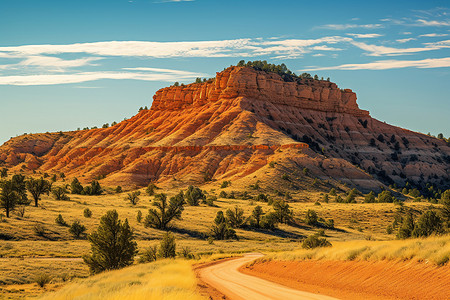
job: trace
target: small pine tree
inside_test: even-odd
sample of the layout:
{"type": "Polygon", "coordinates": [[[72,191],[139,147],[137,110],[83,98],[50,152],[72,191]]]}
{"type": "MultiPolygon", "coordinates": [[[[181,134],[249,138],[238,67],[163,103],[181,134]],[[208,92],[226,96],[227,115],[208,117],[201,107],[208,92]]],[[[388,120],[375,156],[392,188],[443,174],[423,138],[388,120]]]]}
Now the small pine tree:
{"type": "Polygon", "coordinates": [[[139,210],[137,213],[136,219],[138,223],[141,223],[142,219],[142,212],[139,210]]]}
{"type": "Polygon", "coordinates": [[[128,223],[127,219],[123,222],[119,220],[117,211],[111,210],[101,217],[99,226],[96,231],[88,236],[89,241],[91,244],[91,254],[83,257],[84,262],[89,266],[91,273],[98,273],[107,270],[119,269],[132,264],[137,253],[137,244],[134,239],[134,234],[128,223]]]}
{"type": "Polygon", "coordinates": [[[89,208],[85,208],[83,212],[83,214],[85,218],[89,218],[92,217],[92,212],[89,208]]]}
{"type": "Polygon", "coordinates": [[[78,179],[76,177],[72,179],[71,186],[71,193],[74,194],[82,194],[83,192],[83,187],[78,179]]]}
{"type": "Polygon", "coordinates": [[[255,227],[260,228],[261,226],[261,220],[264,215],[264,213],[261,206],[257,205],[252,212],[252,214],[251,216],[254,221],[254,223],[255,227]]]}
{"type": "Polygon", "coordinates": [[[74,237],[78,239],[79,238],[83,235],[86,230],[86,227],[80,223],[81,222],[77,220],[73,222],[69,229],[69,231],[74,237]]]}
{"type": "Polygon", "coordinates": [[[173,234],[169,232],[166,232],[163,237],[161,241],[160,246],[158,253],[159,256],[163,258],[175,258],[176,254],[176,245],[175,238],[173,234]]]}
{"type": "Polygon", "coordinates": [[[55,220],[55,223],[61,226],[67,226],[67,224],[65,220],[63,218],[61,214],[59,214],[55,220]]]}

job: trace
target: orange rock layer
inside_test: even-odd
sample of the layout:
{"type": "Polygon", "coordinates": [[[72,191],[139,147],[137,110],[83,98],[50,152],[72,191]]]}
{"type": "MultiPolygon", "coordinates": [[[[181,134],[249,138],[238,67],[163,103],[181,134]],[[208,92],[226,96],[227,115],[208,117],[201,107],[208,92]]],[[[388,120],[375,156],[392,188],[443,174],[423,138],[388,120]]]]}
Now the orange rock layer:
{"type": "Polygon", "coordinates": [[[327,112],[348,113],[357,116],[369,116],[369,111],[360,110],[356,102],[356,94],[349,89],[340,90],[335,83],[321,80],[304,79],[292,82],[285,82],[278,74],[258,71],[245,67],[231,67],[219,73],[218,72],[214,81],[175,87],[174,86],[161,89],[154,94],[152,109],[160,110],[175,109],[182,109],[193,105],[198,106],[204,105],[209,102],[214,102],[220,99],[230,99],[240,97],[267,101],[275,104],[288,105],[288,106],[327,112]]]}
{"type": "Polygon", "coordinates": [[[59,133],[24,135],[10,140],[0,147],[0,165],[18,170],[54,173],[63,172],[69,177],[76,177],[85,182],[101,176],[105,184],[129,186],[145,185],[152,181],[163,183],[203,183],[206,178],[216,180],[237,180],[265,176],[268,163],[274,161],[280,166],[299,168],[309,167],[313,176],[321,179],[343,181],[362,189],[375,189],[384,184],[409,182],[424,183],[428,182],[444,188],[450,183],[450,148],[441,140],[386,124],[370,117],[368,112],[358,108],[355,94],[350,90],[340,90],[334,83],[316,80],[299,80],[295,82],[286,82],[278,75],[254,70],[246,67],[231,67],[217,74],[215,79],[207,82],[177,87],[164,88],[156,92],[151,109],[142,111],[133,117],[109,128],[105,128],[59,133]]]}

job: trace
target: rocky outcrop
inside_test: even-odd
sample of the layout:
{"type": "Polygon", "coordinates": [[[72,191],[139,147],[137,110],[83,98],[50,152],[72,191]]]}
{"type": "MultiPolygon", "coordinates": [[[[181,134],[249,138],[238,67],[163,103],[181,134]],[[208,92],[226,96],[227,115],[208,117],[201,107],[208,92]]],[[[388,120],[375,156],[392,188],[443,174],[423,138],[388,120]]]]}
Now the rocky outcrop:
{"type": "Polygon", "coordinates": [[[356,102],[356,94],[349,89],[340,90],[335,83],[322,80],[302,79],[291,82],[284,81],[278,74],[259,71],[245,67],[231,67],[217,74],[215,80],[183,86],[174,86],[161,89],[154,94],[152,110],[182,109],[193,105],[199,106],[222,99],[242,98],[262,100],[275,104],[327,112],[347,113],[357,116],[369,116],[369,111],[360,110],[356,102]]]}
{"type": "Polygon", "coordinates": [[[276,74],[259,71],[245,67],[230,67],[209,81],[184,86],[163,88],[155,94],[151,109],[142,111],[133,117],[109,128],[42,134],[24,135],[10,140],[0,147],[0,165],[25,172],[50,173],[63,172],[69,177],[76,177],[85,182],[100,176],[105,184],[128,186],[145,185],[152,181],[169,184],[194,183],[198,184],[210,179],[221,180],[270,176],[267,168],[270,162],[276,162],[278,166],[290,166],[291,170],[309,168],[313,176],[323,180],[346,182],[363,190],[376,189],[385,184],[396,183],[401,186],[408,181],[417,185],[429,183],[441,188],[450,188],[450,148],[441,140],[383,123],[371,118],[367,111],[358,108],[355,93],[347,89],[341,90],[334,83],[320,80],[304,79],[287,82],[276,74]]]}

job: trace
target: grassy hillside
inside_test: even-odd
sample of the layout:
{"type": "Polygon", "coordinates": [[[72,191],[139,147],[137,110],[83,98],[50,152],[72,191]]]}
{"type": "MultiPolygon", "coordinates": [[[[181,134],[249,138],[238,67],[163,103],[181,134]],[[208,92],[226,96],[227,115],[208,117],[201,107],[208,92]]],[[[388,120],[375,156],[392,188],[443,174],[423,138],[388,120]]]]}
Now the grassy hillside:
{"type": "MultiPolygon", "coordinates": [[[[145,218],[154,196],[147,196],[142,189],[140,199],[135,206],[125,199],[127,192],[116,194],[108,187],[106,194],[99,196],[70,195],[70,201],[59,201],[50,196],[43,196],[38,207],[27,206],[24,217],[13,213],[11,218],[3,218],[0,224],[1,241],[0,246],[0,260],[2,268],[0,275],[0,293],[12,298],[36,295],[49,291],[59,289],[70,281],[88,276],[88,270],[81,257],[90,252],[90,246],[85,237],[76,240],[69,232],[69,227],[56,224],[55,220],[60,214],[68,225],[78,219],[87,229],[87,233],[92,232],[98,225],[101,216],[111,209],[117,210],[121,219],[127,218],[135,233],[140,253],[149,246],[159,244],[164,231],[146,227],[135,219],[139,210],[145,218]],[[52,280],[46,289],[38,288],[35,282],[37,276],[43,273],[52,274],[52,280]],[[86,218],[83,211],[88,208],[93,214],[86,218]],[[40,232],[36,230],[37,224],[41,228],[40,232]]],[[[214,253],[239,253],[252,251],[273,252],[300,250],[302,239],[323,229],[319,226],[308,226],[304,221],[307,210],[317,211],[318,218],[334,219],[335,229],[324,229],[325,237],[334,244],[339,241],[362,241],[361,245],[369,240],[393,240],[395,236],[386,234],[386,227],[391,223],[397,213],[407,210],[417,214],[429,207],[430,203],[418,202],[408,202],[402,206],[390,203],[363,204],[363,196],[358,196],[355,204],[335,203],[335,196],[329,196],[330,203],[323,202],[323,189],[306,189],[292,193],[288,201],[296,223],[291,225],[281,224],[274,230],[255,229],[247,227],[236,229],[238,240],[208,241],[209,231],[217,212],[238,206],[244,210],[244,214],[247,218],[256,206],[260,205],[265,213],[274,209],[268,202],[251,200],[255,196],[263,192],[274,199],[285,199],[286,195],[267,189],[264,182],[259,183],[260,187],[254,188],[256,182],[235,183],[225,188],[220,188],[222,182],[212,182],[202,188],[210,195],[214,195],[218,197],[213,206],[202,204],[198,206],[186,206],[181,219],[173,222],[170,229],[175,234],[178,248],[189,247],[197,258],[214,253]],[[234,191],[237,195],[236,199],[220,198],[221,190],[229,194],[234,191]],[[250,195],[250,199],[242,199],[245,191],[250,195]]],[[[170,196],[180,192],[178,188],[156,190],[166,193],[170,196]]],[[[345,197],[344,188],[337,189],[338,195],[345,197]]],[[[59,181],[56,185],[64,184],[59,181]]]]}
{"type": "Polygon", "coordinates": [[[450,259],[450,235],[436,236],[420,239],[397,240],[383,241],[357,241],[335,242],[332,247],[328,247],[311,249],[304,249],[286,252],[272,253],[260,259],[260,261],[275,260],[304,260],[308,259],[325,260],[391,260],[414,261],[434,264],[440,266],[447,264],[450,259]]]}
{"type": "Polygon", "coordinates": [[[138,300],[142,299],[155,300],[178,300],[187,299],[198,300],[205,299],[196,292],[196,278],[189,262],[180,260],[165,260],[152,263],[133,266],[119,270],[107,272],[81,280],[68,285],[57,292],[48,294],[39,299],[81,299],[85,300],[104,299],[123,299],[138,300]]]}

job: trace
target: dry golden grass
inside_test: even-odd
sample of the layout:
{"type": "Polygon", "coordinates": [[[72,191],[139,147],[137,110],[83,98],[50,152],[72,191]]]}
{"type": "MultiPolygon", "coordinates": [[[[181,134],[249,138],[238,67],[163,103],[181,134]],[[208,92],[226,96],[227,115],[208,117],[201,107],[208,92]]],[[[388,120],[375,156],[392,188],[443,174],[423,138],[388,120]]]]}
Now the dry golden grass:
{"type": "MultiPolygon", "coordinates": [[[[68,274],[75,277],[84,277],[87,273],[87,269],[81,260],[65,260],[55,264],[35,258],[79,258],[91,250],[87,239],[75,239],[69,234],[68,227],[56,225],[55,220],[60,213],[68,224],[79,219],[87,228],[87,232],[92,232],[98,225],[101,216],[111,209],[116,209],[121,219],[127,218],[135,232],[139,250],[143,251],[148,246],[158,244],[164,232],[156,229],[146,228],[135,219],[139,209],[145,217],[153,199],[141,190],[140,201],[134,206],[125,200],[126,193],[116,194],[110,192],[100,196],[92,196],[70,195],[70,201],[57,201],[47,196],[43,196],[39,207],[28,206],[25,217],[14,216],[0,223],[0,232],[5,236],[12,236],[15,240],[3,240],[0,244],[0,258],[3,258],[0,275],[0,283],[15,284],[21,283],[25,290],[15,295],[28,295],[29,289],[33,295],[46,290],[27,287],[26,283],[32,283],[35,274],[47,268],[53,274],[56,289],[61,282],[57,279],[68,274]],[[45,236],[38,236],[33,229],[34,224],[42,224],[46,229],[45,236]],[[85,208],[92,210],[92,217],[87,218],[82,214],[85,208]]],[[[217,211],[231,208],[237,205],[244,209],[245,215],[249,216],[256,205],[261,205],[264,211],[268,211],[272,208],[266,203],[248,200],[219,198],[215,208],[203,205],[195,207],[186,206],[181,219],[174,221],[172,229],[176,235],[178,249],[188,247],[198,256],[204,254],[226,255],[226,253],[237,253],[258,251],[269,252],[292,251],[300,248],[300,242],[306,236],[316,232],[318,228],[304,225],[298,226],[281,225],[274,231],[236,229],[240,240],[214,241],[211,245],[206,239],[217,211]]],[[[314,206],[315,201],[322,199],[323,193],[304,190],[293,194],[294,198],[290,204],[297,219],[302,219],[308,209],[315,209],[319,216],[326,219],[334,218],[336,227],[340,230],[326,230],[327,239],[333,241],[364,240],[367,235],[380,240],[394,238],[384,233],[386,226],[392,222],[394,215],[399,207],[393,204],[341,204],[332,202],[314,206]],[[309,202],[295,202],[300,200],[309,202]]],[[[221,182],[213,182],[205,187],[210,194],[219,195],[221,182]]],[[[419,210],[425,209],[429,204],[424,203],[408,203],[407,206],[419,210]]],[[[224,191],[243,191],[235,183],[224,191]]],[[[170,195],[177,193],[178,189],[159,190],[156,192],[166,192],[170,195]]],[[[262,192],[247,189],[253,196],[262,192]]],[[[11,290],[22,290],[15,287],[11,290]]]]}
{"type": "Polygon", "coordinates": [[[117,300],[121,299],[140,300],[138,299],[173,300],[180,300],[189,299],[196,300],[205,299],[196,292],[196,278],[189,261],[179,260],[165,260],[152,263],[133,266],[119,270],[107,272],[72,283],[64,287],[56,292],[45,295],[40,299],[81,299],[85,300],[104,299],[117,300]]]}
{"type": "Polygon", "coordinates": [[[436,236],[419,239],[396,240],[386,241],[359,241],[335,242],[332,247],[310,249],[310,250],[303,249],[294,251],[268,254],[263,260],[303,260],[307,259],[328,260],[406,260],[430,263],[441,266],[447,264],[450,258],[450,235],[436,236]]]}

